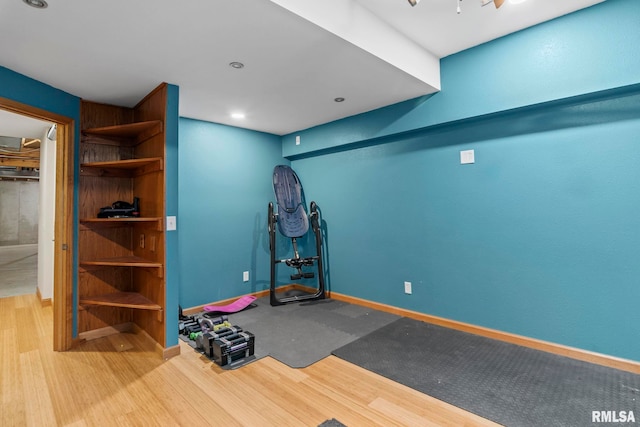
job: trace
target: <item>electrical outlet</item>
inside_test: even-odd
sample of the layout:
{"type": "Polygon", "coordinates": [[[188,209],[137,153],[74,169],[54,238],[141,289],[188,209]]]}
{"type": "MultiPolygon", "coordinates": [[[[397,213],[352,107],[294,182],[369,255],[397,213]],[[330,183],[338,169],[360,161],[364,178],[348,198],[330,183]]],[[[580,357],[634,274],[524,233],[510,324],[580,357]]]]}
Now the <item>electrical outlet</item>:
{"type": "Polygon", "coordinates": [[[412,283],[407,281],[405,281],[404,284],[404,290],[405,294],[412,294],[412,283]]]}
{"type": "Polygon", "coordinates": [[[248,282],[249,280],[249,271],[244,271],[243,274],[243,282],[248,282]]]}

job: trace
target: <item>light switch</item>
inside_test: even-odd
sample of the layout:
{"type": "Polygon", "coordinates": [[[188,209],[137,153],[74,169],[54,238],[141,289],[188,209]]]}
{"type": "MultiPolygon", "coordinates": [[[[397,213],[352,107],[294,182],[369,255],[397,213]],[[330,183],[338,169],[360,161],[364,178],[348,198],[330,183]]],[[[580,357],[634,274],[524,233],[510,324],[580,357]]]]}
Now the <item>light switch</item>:
{"type": "Polygon", "coordinates": [[[460,163],[463,164],[471,164],[475,163],[475,159],[474,150],[462,150],[464,151],[460,151],[460,163]]]}
{"type": "Polygon", "coordinates": [[[167,231],[175,231],[177,228],[176,220],[176,216],[167,216],[166,223],[166,227],[167,231]]]}

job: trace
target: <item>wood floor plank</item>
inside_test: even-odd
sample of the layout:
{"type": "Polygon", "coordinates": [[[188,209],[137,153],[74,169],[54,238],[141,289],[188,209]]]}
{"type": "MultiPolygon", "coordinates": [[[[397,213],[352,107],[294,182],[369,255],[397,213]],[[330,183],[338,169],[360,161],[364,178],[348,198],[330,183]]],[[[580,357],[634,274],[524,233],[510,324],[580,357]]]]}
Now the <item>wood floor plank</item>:
{"type": "Polygon", "coordinates": [[[1,417],[3,426],[22,426],[26,425],[26,400],[23,389],[21,385],[21,370],[19,360],[19,353],[17,347],[17,338],[15,330],[7,329],[0,331],[0,405],[2,409],[1,417]]]}
{"type": "MultiPolygon", "coordinates": [[[[320,379],[311,378],[303,383],[304,388],[303,392],[310,390],[314,390],[323,397],[316,399],[319,404],[331,409],[333,415],[331,415],[347,425],[388,426],[403,426],[385,414],[369,407],[367,402],[362,402],[357,396],[347,393],[320,379]]],[[[354,384],[352,386],[356,388],[362,387],[362,384],[358,386],[354,384]]]]}
{"type": "Polygon", "coordinates": [[[35,350],[39,347],[40,342],[35,331],[36,327],[34,317],[29,307],[19,307],[14,310],[16,321],[16,327],[18,338],[18,348],[20,353],[29,352],[35,350]]]}
{"type": "Polygon", "coordinates": [[[42,364],[40,360],[40,353],[36,350],[31,352],[21,353],[19,357],[21,376],[21,383],[25,397],[26,421],[26,425],[51,426],[57,426],[55,414],[46,382],[42,364]]]}
{"type": "MultiPolygon", "coordinates": [[[[122,413],[129,413],[139,411],[141,407],[154,406],[156,403],[151,393],[140,382],[141,376],[153,372],[154,368],[161,363],[156,358],[152,364],[148,364],[145,372],[141,375],[134,371],[122,353],[116,351],[107,336],[90,342],[94,352],[84,352],[79,349],[78,353],[86,357],[92,367],[99,367],[102,375],[94,379],[94,388],[100,388],[101,399],[106,412],[112,407],[120,407],[122,413]]],[[[158,408],[159,416],[164,416],[164,408],[158,408]]],[[[143,357],[144,350],[139,356],[143,357]]]]}
{"type": "Polygon", "coordinates": [[[384,399],[379,397],[369,404],[368,406],[384,414],[400,423],[401,425],[412,426],[420,426],[431,427],[438,426],[438,423],[425,418],[406,409],[398,405],[396,405],[384,399]]]}
{"type": "Polygon", "coordinates": [[[212,370],[210,366],[199,366],[195,364],[187,359],[179,358],[174,358],[169,361],[174,364],[181,374],[186,375],[198,387],[198,392],[210,394],[214,395],[217,403],[241,425],[247,426],[256,425],[262,425],[266,426],[271,425],[265,417],[258,411],[254,407],[251,397],[239,395],[238,390],[234,390],[226,383],[226,379],[219,378],[220,374],[212,370]]]}
{"type": "Polygon", "coordinates": [[[85,381],[85,377],[88,373],[72,352],[62,353],[51,352],[52,340],[47,341],[43,340],[40,347],[41,357],[48,390],[52,397],[52,404],[58,425],[86,425],[84,414],[86,394],[81,391],[85,381]]]}
{"type": "MultiPolygon", "coordinates": [[[[0,299],[0,305],[3,300],[13,300],[12,309],[6,314],[22,323],[20,328],[29,338],[34,336],[41,339],[52,336],[53,332],[53,323],[51,322],[52,314],[52,306],[43,307],[39,310],[33,310],[32,308],[35,304],[39,304],[39,300],[36,294],[28,294],[10,298],[0,299]],[[24,323],[25,319],[28,319],[28,323],[24,323]]],[[[30,348],[35,346],[28,346],[30,348]]]]}
{"type": "Polygon", "coordinates": [[[0,298],[0,330],[5,330],[10,329],[15,330],[16,326],[15,319],[15,298],[0,298]]]}
{"type": "Polygon", "coordinates": [[[254,365],[252,370],[249,365],[230,375],[224,375],[224,381],[234,390],[234,394],[243,400],[250,398],[255,409],[266,420],[267,425],[290,426],[298,426],[303,425],[306,418],[320,415],[314,413],[312,406],[302,402],[293,394],[284,392],[283,381],[271,382],[264,374],[264,369],[259,365],[254,365]],[[274,412],[274,408],[283,408],[274,412]]]}
{"type": "MultiPolygon", "coordinates": [[[[162,402],[166,408],[180,424],[195,426],[207,425],[214,419],[224,420],[224,425],[229,426],[236,425],[232,417],[225,418],[216,416],[224,412],[221,407],[212,401],[211,397],[203,393],[197,393],[192,383],[186,378],[179,374],[177,370],[169,363],[165,363],[154,369],[154,375],[142,375],[142,380],[152,393],[157,401],[162,402]]],[[[133,362],[136,369],[141,369],[139,358],[134,358],[133,362]]]]}
{"type": "Polygon", "coordinates": [[[254,364],[249,365],[242,369],[250,376],[256,378],[258,383],[254,386],[260,395],[268,396],[273,403],[281,407],[286,411],[297,414],[296,416],[310,425],[315,426],[327,419],[336,418],[343,420],[351,420],[351,425],[393,425],[390,420],[380,417],[376,420],[360,414],[350,406],[348,401],[336,400],[337,395],[334,389],[326,389],[322,387],[315,387],[312,377],[306,373],[306,369],[298,370],[292,370],[285,365],[271,358],[265,358],[254,364]],[[289,376],[290,372],[297,373],[293,378],[289,376]]]}
{"type": "Polygon", "coordinates": [[[33,294],[29,294],[19,295],[11,298],[14,298],[14,303],[16,308],[27,308],[32,307],[33,303],[35,299],[35,293],[33,294]]]}

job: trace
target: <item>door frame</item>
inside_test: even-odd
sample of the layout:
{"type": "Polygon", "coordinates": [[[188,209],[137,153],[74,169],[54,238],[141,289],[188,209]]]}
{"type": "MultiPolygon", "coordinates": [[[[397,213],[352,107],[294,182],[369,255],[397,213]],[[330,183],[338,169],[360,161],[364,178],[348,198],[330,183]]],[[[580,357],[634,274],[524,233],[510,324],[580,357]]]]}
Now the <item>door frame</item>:
{"type": "Polygon", "coordinates": [[[57,127],[56,144],[56,177],[54,247],[53,310],[53,350],[62,351],[70,349],[74,343],[73,334],[73,281],[74,267],[73,263],[75,250],[74,243],[74,140],[75,121],[71,118],[5,98],[0,97],[0,108],[15,113],[37,119],[56,123],[57,127]]]}

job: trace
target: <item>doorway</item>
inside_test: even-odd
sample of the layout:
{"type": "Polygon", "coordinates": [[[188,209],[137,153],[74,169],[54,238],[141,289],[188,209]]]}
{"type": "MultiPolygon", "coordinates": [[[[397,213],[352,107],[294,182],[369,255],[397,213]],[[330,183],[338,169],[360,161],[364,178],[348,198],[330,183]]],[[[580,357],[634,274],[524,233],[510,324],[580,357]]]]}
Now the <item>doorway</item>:
{"type": "Polygon", "coordinates": [[[75,250],[73,237],[74,223],[74,123],[74,119],[4,98],[0,98],[0,109],[28,117],[56,124],[55,173],[55,194],[54,199],[56,221],[53,232],[54,237],[53,260],[53,294],[52,298],[53,312],[53,349],[57,351],[68,350],[73,344],[73,255],[75,250]]]}
{"type": "Polygon", "coordinates": [[[55,212],[54,200],[55,192],[55,131],[52,123],[6,111],[0,109],[0,174],[0,298],[37,293],[43,305],[51,304],[53,285],[53,247],[55,212]]]}

